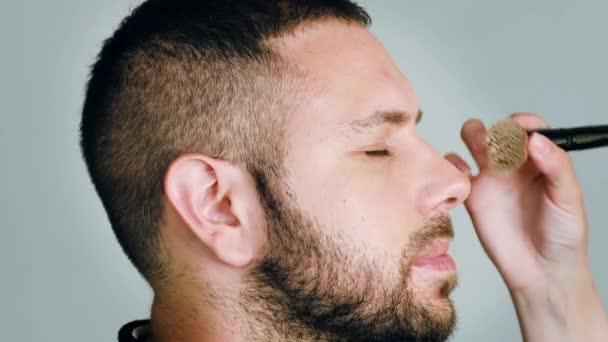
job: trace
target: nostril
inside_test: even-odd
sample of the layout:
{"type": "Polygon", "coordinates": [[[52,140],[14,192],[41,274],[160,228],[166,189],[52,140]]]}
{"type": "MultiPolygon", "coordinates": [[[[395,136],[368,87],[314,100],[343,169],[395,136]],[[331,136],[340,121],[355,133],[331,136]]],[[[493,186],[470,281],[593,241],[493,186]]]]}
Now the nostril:
{"type": "Polygon", "coordinates": [[[451,205],[452,204],[456,204],[458,202],[458,198],[454,197],[451,197],[447,199],[446,202],[451,205]]]}

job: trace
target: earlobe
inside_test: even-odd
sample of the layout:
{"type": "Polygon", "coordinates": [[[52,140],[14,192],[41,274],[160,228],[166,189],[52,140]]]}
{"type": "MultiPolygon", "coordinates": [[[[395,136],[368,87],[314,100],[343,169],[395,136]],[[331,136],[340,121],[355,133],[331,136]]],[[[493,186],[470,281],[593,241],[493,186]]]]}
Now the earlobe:
{"type": "Polygon", "coordinates": [[[247,202],[247,198],[240,198],[240,192],[234,190],[244,185],[240,183],[239,170],[226,162],[207,157],[203,155],[189,154],[176,159],[171,165],[165,175],[165,193],[169,202],[181,218],[182,226],[195,236],[216,258],[235,267],[242,267],[248,264],[253,258],[253,235],[250,228],[242,223],[252,221],[245,217],[239,217],[247,214],[235,209],[234,201],[247,202]]]}

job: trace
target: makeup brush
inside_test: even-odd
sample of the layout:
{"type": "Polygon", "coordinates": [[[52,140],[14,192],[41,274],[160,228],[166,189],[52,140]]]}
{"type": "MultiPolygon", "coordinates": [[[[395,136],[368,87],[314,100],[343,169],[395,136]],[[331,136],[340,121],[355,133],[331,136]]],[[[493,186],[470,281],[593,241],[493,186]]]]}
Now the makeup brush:
{"type": "Polygon", "coordinates": [[[528,138],[532,133],[537,132],[547,137],[563,149],[567,151],[581,150],[594,148],[608,146],[608,125],[598,126],[589,126],[570,128],[533,130],[527,131],[516,121],[512,119],[507,119],[499,122],[490,129],[486,137],[486,141],[488,148],[488,160],[490,168],[501,171],[511,171],[519,168],[528,160],[527,146],[528,138]]]}

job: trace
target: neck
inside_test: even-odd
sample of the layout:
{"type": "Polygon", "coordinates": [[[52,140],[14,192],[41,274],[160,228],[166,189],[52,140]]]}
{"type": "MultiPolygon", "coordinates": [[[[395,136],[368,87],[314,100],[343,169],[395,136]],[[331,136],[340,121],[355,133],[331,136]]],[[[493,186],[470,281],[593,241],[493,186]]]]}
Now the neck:
{"type": "Polygon", "coordinates": [[[246,340],[239,330],[240,325],[236,324],[229,324],[230,318],[222,315],[209,307],[193,301],[188,301],[186,297],[181,300],[168,299],[155,296],[152,306],[151,315],[151,323],[153,335],[153,342],[182,342],[233,341],[238,342],[246,340]]]}
{"type": "Polygon", "coordinates": [[[172,298],[162,298],[156,294],[152,305],[151,322],[153,337],[153,342],[187,342],[230,341],[238,342],[253,341],[323,341],[327,339],[294,322],[284,318],[276,308],[271,308],[267,305],[254,304],[247,301],[246,305],[233,300],[219,299],[219,296],[207,296],[205,300],[196,300],[190,296],[181,296],[184,292],[180,291],[180,299],[172,298]]]}

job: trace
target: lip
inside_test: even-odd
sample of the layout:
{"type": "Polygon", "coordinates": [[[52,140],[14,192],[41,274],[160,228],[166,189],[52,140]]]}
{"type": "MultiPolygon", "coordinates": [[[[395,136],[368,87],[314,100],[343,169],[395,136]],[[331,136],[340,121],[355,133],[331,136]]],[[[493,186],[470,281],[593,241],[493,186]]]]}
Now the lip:
{"type": "Polygon", "coordinates": [[[413,265],[419,267],[433,268],[434,270],[447,271],[453,270],[457,267],[451,256],[447,254],[451,240],[442,239],[435,242],[423,250],[413,265]]]}
{"type": "Polygon", "coordinates": [[[446,254],[449,248],[451,241],[450,239],[438,239],[428,246],[422,250],[418,258],[419,259],[431,258],[440,256],[446,254]]]}

